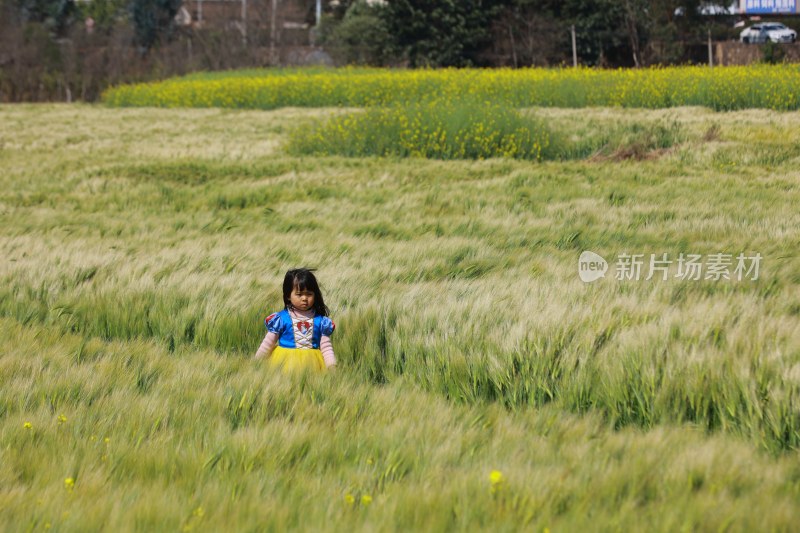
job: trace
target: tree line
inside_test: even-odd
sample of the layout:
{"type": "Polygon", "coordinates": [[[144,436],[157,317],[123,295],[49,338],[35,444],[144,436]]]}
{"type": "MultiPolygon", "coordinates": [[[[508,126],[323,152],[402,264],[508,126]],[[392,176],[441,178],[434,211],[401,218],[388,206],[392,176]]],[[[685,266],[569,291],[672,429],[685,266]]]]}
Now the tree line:
{"type": "Polygon", "coordinates": [[[340,61],[373,64],[404,62],[413,67],[455,67],[496,65],[499,59],[510,66],[554,65],[572,62],[571,29],[575,26],[577,53],[582,64],[607,67],[681,63],[691,59],[690,48],[704,41],[709,31],[719,40],[733,37],[733,17],[707,17],[700,14],[701,0],[390,0],[368,3],[361,0],[343,0],[329,15],[322,41],[343,56],[340,61]]]}
{"type": "MultiPolygon", "coordinates": [[[[316,25],[314,0],[247,0],[253,13],[297,5],[306,10],[311,40],[331,55],[336,64],[421,67],[550,66],[572,63],[571,27],[575,28],[577,51],[580,64],[605,67],[684,63],[693,60],[692,50],[700,48],[709,31],[719,40],[733,37],[732,17],[710,18],[699,15],[700,0],[324,0],[321,24],[316,25]]],[[[103,88],[116,83],[146,80],[194,71],[258,66],[294,62],[285,54],[273,55],[276,38],[267,21],[272,13],[250,22],[254,27],[232,25],[201,28],[179,25],[176,20],[182,0],[0,0],[0,101],[96,99],[103,88]]]]}

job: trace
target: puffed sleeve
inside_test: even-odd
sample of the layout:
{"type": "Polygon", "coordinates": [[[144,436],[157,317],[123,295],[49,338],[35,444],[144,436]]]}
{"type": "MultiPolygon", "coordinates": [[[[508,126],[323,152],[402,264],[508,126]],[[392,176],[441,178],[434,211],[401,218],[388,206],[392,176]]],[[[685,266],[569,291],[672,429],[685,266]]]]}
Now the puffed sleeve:
{"type": "Polygon", "coordinates": [[[284,330],[284,326],[282,322],[280,313],[274,313],[265,319],[265,325],[267,330],[276,334],[281,335],[284,330]]]}
{"type": "Polygon", "coordinates": [[[335,323],[328,317],[322,317],[320,325],[321,325],[321,335],[330,337],[333,333],[335,329],[335,323]]]}

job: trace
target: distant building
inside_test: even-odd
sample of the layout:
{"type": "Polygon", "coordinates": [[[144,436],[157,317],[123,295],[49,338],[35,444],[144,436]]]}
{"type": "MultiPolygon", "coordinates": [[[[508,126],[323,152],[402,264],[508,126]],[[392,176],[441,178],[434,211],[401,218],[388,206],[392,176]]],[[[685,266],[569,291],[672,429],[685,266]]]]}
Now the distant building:
{"type": "MultiPolygon", "coordinates": [[[[191,26],[199,28],[241,28],[245,23],[249,33],[269,34],[272,27],[273,7],[275,11],[275,21],[276,41],[291,45],[308,44],[310,31],[315,21],[316,0],[183,0],[183,6],[191,19],[191,26]]],[[[325,1],[325,6],[330,2],[325,1]]]]}

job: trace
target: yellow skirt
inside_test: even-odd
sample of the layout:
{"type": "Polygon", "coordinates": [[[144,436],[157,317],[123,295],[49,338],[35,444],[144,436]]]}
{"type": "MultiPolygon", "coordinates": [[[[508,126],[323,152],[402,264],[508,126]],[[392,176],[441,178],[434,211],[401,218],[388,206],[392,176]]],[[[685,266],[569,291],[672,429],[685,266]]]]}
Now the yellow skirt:
{"type": "Polygon", "coordinates": [[[285,348],[277,346],[268,360],[270,366],[278,368],[287,373],[307,370],[317,372],[325,372],[326,368],[323,356],[319,349],[301,349],[285,348]]]}

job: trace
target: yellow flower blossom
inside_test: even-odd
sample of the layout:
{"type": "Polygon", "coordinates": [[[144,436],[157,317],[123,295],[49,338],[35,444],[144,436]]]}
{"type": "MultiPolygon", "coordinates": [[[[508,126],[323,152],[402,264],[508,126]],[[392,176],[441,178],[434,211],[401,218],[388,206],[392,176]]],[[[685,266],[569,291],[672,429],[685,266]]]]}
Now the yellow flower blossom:
{"type": "Polygon", "coordinates": [[[659,108],[688,105],[703,105],[718,110],[758,107],[779,110],[794,110],[800,108],[800,94],[796,89],[800,81],[800,71],[789,64],[734,66],[709,69],[700,65],[662,68],[600,70],[588,69],[505,68],[488,70],[452,69],[400,71],[374,68],[342,69],[323,72],[316,70],[285,72],[268,69],[258,72],[209,73],[204,75],[113,87],[103,93],[102,100],[111,106],[214,107],[271,109],[288,106],[323,107],[338,106],[367,107],[438,99],[445,102],[466,96],[485,106],[501,101],[518,108],[536,106],[581,107],[602,105],[647,108],[659,108]]]}
{"type": "Polygon", "coordinates": [[[489,476],[490,482],[490,491],[493,495],[499,492],[505,487],[505,478],[501,472],[497,470],[492,470],[489,476]]]}

